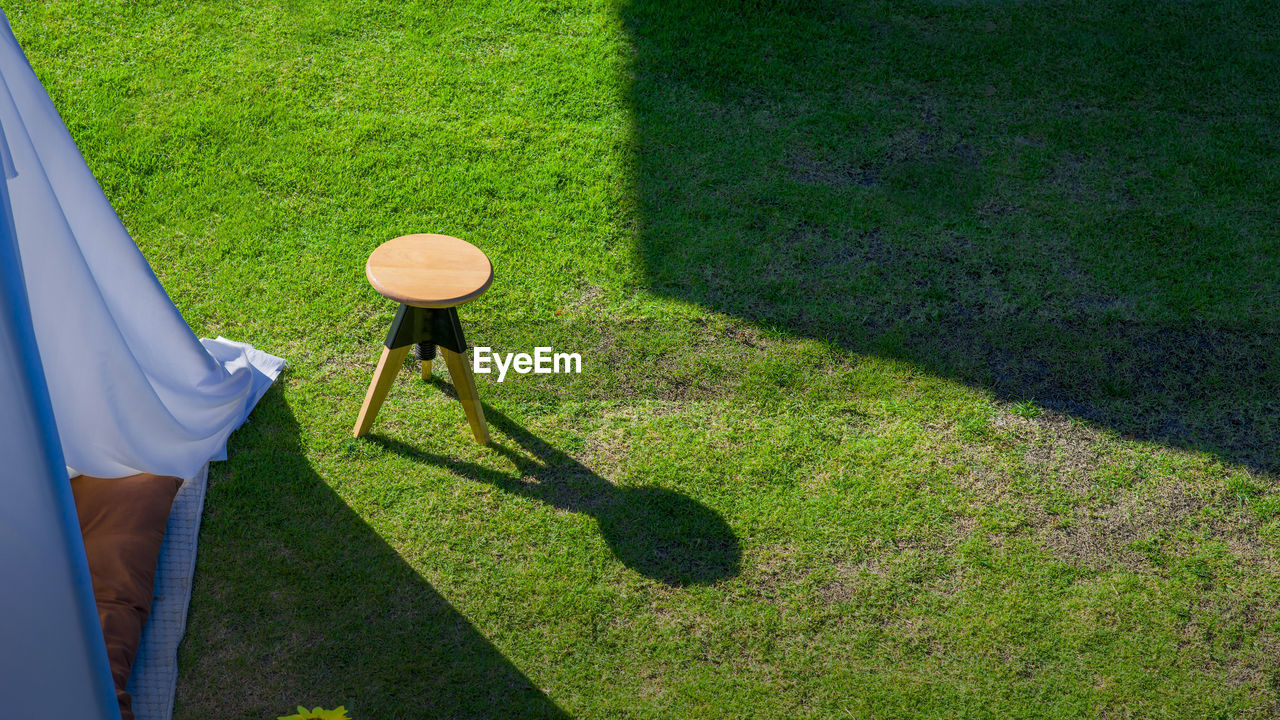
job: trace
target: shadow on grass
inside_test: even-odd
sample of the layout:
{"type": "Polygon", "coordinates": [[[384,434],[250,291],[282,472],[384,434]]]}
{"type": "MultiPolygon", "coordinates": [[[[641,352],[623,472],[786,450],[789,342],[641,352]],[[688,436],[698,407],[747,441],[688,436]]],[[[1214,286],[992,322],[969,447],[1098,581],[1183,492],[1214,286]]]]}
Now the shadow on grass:
{"type": "Polygon", "coordinates": [[[355,718],[564,718],[568,717],[323,482],[306,458],[296,423],[279,383],[262,400],[249,423],[235,435],[229,462],[215,464],[201,533],[198,569],[187,636],[182,647],[176,718],[273,718],[290,713],[297,705],[333,707],[343,703],[355,718]]]}
{"type": "Polygon", "coordinates": [[[631,98],[635,129],[635,181],[642,217],[640,258],[654,291],[861,353],[895,358],[987,390],[1008,401],[1029,401],[1138,438],[1196,449],[1266,472],[1280,470],[1280,224],[1276,116],[1275,6],[1168,3],[917,3],[631,0],[621,12],[635,49],[631,98]]]}
{"type": "MultiPolygon", "coordinates": [[[[496,436],[489,447],[511,460],[520,475],[510,475],[471,463],[436,454],[378,434],[369,435],[369,439],[387,449],[417,461],[449,469],[460,476],[490,484],[511,493],[529,497],[561,509],[588,514],[597,520],[603,537],[618,560],[638,573],[672,586],[712,583],[738,574],[741,557],[740,543],[732,530],[715,511],[682,494],[657,487],[618,488],[486,404],[485,411],[491,430],[498,430],[533,457],[502,444],[496,436]]],[[[435,383],[453,394],[453,389],[436,378],[435,383]]]]}

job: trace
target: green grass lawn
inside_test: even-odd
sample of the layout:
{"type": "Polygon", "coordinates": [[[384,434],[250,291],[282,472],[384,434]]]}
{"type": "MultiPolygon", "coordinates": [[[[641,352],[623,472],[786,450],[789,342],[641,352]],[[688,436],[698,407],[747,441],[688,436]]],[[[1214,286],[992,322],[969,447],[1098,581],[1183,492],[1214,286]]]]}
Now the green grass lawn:
{"type": "Polygon", "coordinates": [[[353,718],[1273,718],[1280,715],[1280,188],[1280,12],[1267,2],[888,2],[631,0],[494,2],[13,0],[5,9],[35,68],[117,210],[197,334],[249,341],[291,363],[211,473],[190,622],[181,654],[176,718],[276,718],[299,704],[348,707],[353,718]],[[583,355],[582,376],[477,377],[496,443],[477,447],[449,385],[402,372],[368,439],[348,437],[394,307],[364,281],[363,260],[381,241],[413,231],[468,238],[492,257],[497,278],[487,294],[460,312],[470,341],[509,353],[543,345],[583,355]]]}

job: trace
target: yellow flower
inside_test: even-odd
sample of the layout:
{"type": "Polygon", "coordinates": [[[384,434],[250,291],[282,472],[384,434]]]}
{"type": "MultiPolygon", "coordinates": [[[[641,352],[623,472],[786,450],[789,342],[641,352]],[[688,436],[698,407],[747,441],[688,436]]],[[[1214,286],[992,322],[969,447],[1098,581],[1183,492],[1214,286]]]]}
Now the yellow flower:
{"type": "Polygon", "coordinates": [[[316,707],[311,710],[307,710],[304,706],[298,706],[296,714],[277,718],[277,720],[352,720],[347,716],[345,706],[340,706],[331,710],[326,710],[320,707],[316,707]]]}

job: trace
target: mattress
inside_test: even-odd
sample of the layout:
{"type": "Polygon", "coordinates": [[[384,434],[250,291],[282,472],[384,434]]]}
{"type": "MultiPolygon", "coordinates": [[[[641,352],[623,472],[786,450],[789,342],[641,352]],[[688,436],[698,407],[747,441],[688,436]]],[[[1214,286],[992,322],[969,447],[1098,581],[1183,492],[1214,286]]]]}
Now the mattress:
{"type": "Polygon", "coordinates": [[[197,476],[184,482],[174,500],[160,552],[154,584],[154,600],[149,619],[144,628],[127,689],[132,696],[136,720],[168,720],[172,719],[177,679],[177,651],[184,633],[195,567],[198,533],[207,485],[208,469],[207,463],[197,476]]]}

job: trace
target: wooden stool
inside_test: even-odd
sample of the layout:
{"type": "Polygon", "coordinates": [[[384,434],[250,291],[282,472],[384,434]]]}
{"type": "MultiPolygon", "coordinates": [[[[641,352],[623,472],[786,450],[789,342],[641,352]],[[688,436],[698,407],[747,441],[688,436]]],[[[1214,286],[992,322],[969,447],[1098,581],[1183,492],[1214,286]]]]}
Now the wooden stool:
{"type": "Polygon", "coordinates": [[[401,304],[393,321],[353,431],[354,438],[366,434],[411,346],[417,345],[423,379],[430,376],[436,345],[443,355],[456,391],[477,442],[488,445],[489,437],[486,422],[466,352],[467,348],[456,307],[480,296],[492,283],[493,273],[491,262],[482,251],[463,240],[439,234],[416,234],[396,238],[380,245],[370,256],[365,269],[368,280],[379,293],[401,304]]]}

